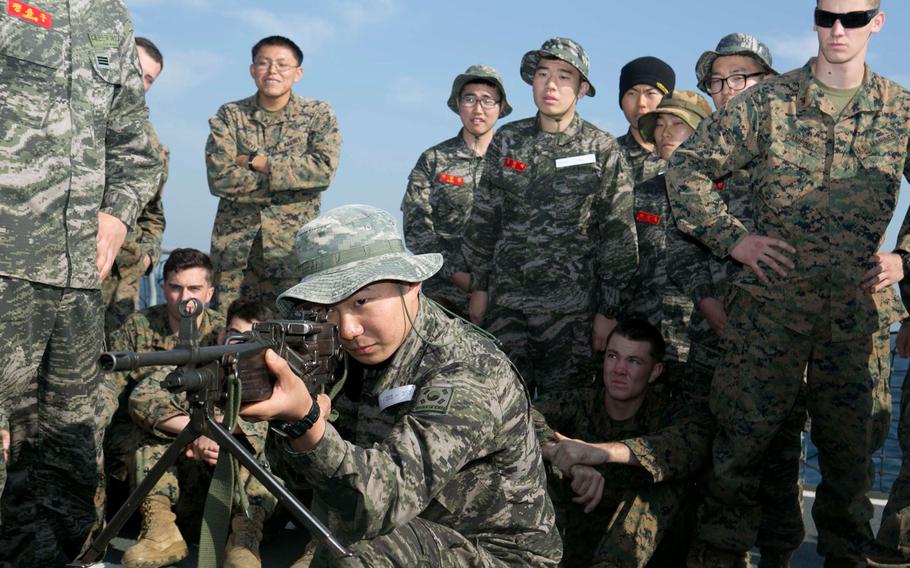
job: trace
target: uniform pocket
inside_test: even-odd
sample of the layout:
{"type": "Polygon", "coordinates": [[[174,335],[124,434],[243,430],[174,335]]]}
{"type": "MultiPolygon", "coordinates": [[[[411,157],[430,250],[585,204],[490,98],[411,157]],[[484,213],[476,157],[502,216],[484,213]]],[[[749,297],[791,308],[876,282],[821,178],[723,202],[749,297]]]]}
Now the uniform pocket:
{"type": "Polygon", "coordinates": [[[4,129],[9,133],[17,125],[41,129],[45,124],[52,104],[56,86],[53,80],[56,72],[62,64],[63,54],[62,36],[56,31],[9,19],[0,19],[0,121],[9,126],[4,129]]]}

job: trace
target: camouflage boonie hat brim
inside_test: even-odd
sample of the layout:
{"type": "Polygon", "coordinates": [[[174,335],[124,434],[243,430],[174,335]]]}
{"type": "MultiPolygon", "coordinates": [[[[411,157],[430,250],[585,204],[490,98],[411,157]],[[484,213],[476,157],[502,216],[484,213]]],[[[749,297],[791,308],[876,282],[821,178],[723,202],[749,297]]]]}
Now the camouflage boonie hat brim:
{"type": "Polygon", "coordinates": [[[533,84],[533,77],[541,57],[554,57],[572,65],[580,72],[581,78],[589,84],[587,96],[594,97],[596,92],[594,87],[589,78],[590,66],[589,59],[581,45],[571,39],[555,37],[548,40],[542,45],[540,49],[527,52],[522,58],[520,72],[522,79],[529,84],[533,84]]]}
{"type": "Polygon", "coordinates": [[[465,72],[457,76],[454,80],[450,96],[447,102],[448,107],[455,113],[459,113],[458,98],[465,85],[473,81],[479,80],[485,80],[494,83],[498,88],[500,92],[501,98],[499,118],[506,117],[511,113],[512,109],[507,100],[506,92],[500,74],[491,66],[480,64],[476,64],[470,66],[465,72]]]}
{"type": "Polygon", "coordinates": [[[705,91],[705,82],[709,78],[714,62],[718,57],[738,55],[749,56],[756,60],[768,73],[777,74],[772,65],[773,61],[769,48],[755,37],[742,33],[732,33],[722,38],[714,51],[706,51],[701,55],[696,64],[697,85],[700,90],[705,91]]]}
{"type": "Polygon", "coordinates": [[[285,317],[292,313],[297,302],[306,302],[318,304],[335,304],[354,294],[357,290],[377,281],[388,280],[408,282],[422,282],[437,272],[443,264],[442,255],[436,253],[413,255],[405,247],[396,222],[388,212],[366,205],[352,205],[333,209],[303,226],[296,235],[296,246],[302,277],[301,282],[282,293],[277,300],[277,308],[285,317]]]}
{"type": "Polygon", "coordinates": [[[650,143],[655,143],[654,133],[658,114],[670,114],[678,117],[691,127],[697,129],[701,121],[712,113],[711,107],[707,100],[696,92],[676,89],[671,97],[665,97],[656,109],[640,117],[638,126],[643,139],[650,143]]]}

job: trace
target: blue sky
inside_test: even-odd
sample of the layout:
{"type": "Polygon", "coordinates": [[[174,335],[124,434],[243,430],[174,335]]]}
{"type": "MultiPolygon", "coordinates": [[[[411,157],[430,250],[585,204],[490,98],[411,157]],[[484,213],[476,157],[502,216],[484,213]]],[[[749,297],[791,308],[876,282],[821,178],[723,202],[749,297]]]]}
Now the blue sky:
{"type": "MultiPolygon", "coordinates": [[[[502,73],[513,113],[506,121],[534,114],[529,88],[518,75],[521,56],[552,36],[572,37],[584,45],[591,60],[591,78],[599,93],[579,104],[580,115],[616,136],[625,132],[627,126],[618,106],[618,75],[622,64],[641,55],[655,55],[675,68],[678,88],[695,89],[694,65],[699,55],[728,33],[736,31],[754,34],[770,46],[777,71],[799,67],[816,52],[811,0],[704,0],[685,2],[667,0],[544,2],[530,1],[442,2],[403,0],[274,1],[206,0],[126,0],[138,35],[146,35],[158,44],[165,56],[165,70],[147,97],[153,122],[171,151],[171,172],[164,196],[167,224],[164,247],[192,246],[207,251],[217,201],[207,190],[203,150],[208,131],[208,119],[222,103],[250,96],[255,89],[248,73],[251,45],[268,34],[286,35],[296,41],[305,53],[303,78],[296,86],[297,93],[329,102],[335,108],[344,140],[338,173],[332,186],[323,194],[323,210],[347,203],[368,203],[397,213],[409,172],[423,150],[456,134],[461,122],[445,105],[454,77],[472,63],[490,63],[502,73]]],[[[887,21],[883,32],[872,39],[869,60],[874,70],[909,87],[910,1],[884,0],[887,21]]],[[[910,200],[905,182],[898,211],[899,224],[910,200]]],[[[895,233],[893,222],[888,241],[893,244],[895,233]]]]}

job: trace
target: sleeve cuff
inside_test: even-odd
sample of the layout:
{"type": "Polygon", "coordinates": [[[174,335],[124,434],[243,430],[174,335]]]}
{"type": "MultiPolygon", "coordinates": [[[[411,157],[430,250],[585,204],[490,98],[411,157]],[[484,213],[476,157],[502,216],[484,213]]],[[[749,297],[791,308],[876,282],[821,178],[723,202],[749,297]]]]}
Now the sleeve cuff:
{"type": "Polygon", "coordinates": [[[651,474],[654,483],[663,482],[665,478],[663,470],[656,462],[654,453],[644,438],[632,438],[634,439],[624,440],[622,443],[627,446],[642,467],[651,474]]]}
{"type": "Polygon", "coordinates": [[[315,447],[305,452],[295,452],[288,443],[285,447],[287,452],[306,467],[308,480],[315,485],[323,485],[325,480],[334,477],[349,450],[348,443],[343,440],[338,432],[330,423],[326,423],[325,431],[323,437],[315,447]],[[320,479],[323,483],[318,482],[320,479]]]}

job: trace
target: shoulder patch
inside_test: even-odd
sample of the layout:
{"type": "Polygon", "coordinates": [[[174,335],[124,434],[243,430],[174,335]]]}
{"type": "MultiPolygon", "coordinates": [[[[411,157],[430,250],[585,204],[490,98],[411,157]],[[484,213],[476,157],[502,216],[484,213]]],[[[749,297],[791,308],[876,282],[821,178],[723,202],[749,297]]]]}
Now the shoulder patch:
{"type": "Polygon", "coordinates": [[[418,412],[442,414],[446,414],[453,398],[454,391],[454,387],[438,386],[422,388],[415,402],[412,411],[418,412]]]}

